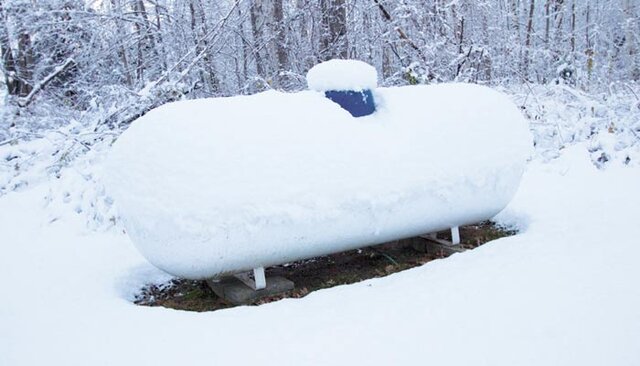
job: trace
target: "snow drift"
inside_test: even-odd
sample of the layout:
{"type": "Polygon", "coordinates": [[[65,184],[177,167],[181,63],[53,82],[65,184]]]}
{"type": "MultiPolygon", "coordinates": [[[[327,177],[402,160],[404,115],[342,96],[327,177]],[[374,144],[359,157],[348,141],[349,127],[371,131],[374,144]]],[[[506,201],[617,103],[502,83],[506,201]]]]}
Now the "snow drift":
{"type": "Polygon", "coordinates": [[[318,64],[311,68],[307,74],[306,78],[309,89],[317,91],[340,90],[362,91],[368,89],[373,89],[377,87],[377,72],[374,67],[362,61],[334,59],[318,64]]]}
{"type": "Polygon", "coordinates": [[[174,275],[192,279],[207,278],[380,243],[489,219],[505,207],[517,190],[531,146],[531,138],[523,117],[507,97],[488,88],[474,85],[451,84],[374,89],[378,110],[372,115],[357,119],[315,90],[291,94],[272,91],[256,95],[175,102],[153,110],[133,123],[115,144],[107,162],[107,186],[116,203],[129,235],[142,254],[154,265],[174,275]]]}

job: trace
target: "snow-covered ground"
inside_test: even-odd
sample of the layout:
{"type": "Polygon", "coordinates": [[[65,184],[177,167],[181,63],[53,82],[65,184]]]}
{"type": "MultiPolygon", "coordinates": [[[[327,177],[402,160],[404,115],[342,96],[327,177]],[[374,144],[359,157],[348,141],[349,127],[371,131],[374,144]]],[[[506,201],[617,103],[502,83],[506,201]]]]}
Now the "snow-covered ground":
{"type": "Polygon", "coordinates": [[[575,146],[551,163],[531,163],[517,197],[498,220],[520,226],[521,234],[492,242],[474,250],[388,277],[316,292],[302,299],[280,301],[258,307],[242,307],[208,313],[191,313],[159,308],[137,307],[130,302],[133,293],[145,282],[166,280],[166,276],[141,259],[125,235],[114,230],[99,232],[87,230],[81,217],[70,213],[49,224],[43,205],[47,189],[45,185],[4,196],[0,201],[0,230],[1,236],[0,277],[2,292],[0,307],[0,365],[104,365],[251,362],[274,364],[313,364],[421,362],[467,365],[637,365],[640,361],[640,241],[640,189],[640,168],[612,166],[603,172],[592,166],[585,146],[575,146]]]}
{"type": "MultiPolygon", "coordinates": [[[[8,162],[0,173],[0,247],[0,365],[16,365],[249,364],[406,364],[425,363],[444,365],[640,365],[640,224],[640,165],[636,163],[637,144],[614,143],[596,149],[597,141],[628,135],[619,133],[621,120],[611,129],[598,129],[590,140],[578,130],[555,154],[541,153],[544,128],[537,128],[538,156],[529,164],[516,198],[495,220],[521,229],[519,235],[490,242],[479,248],[384,278],[318,291],[300,299],[289,299],[256,307],[240,307],[203,314],[136,306],[130,301],[143,283],[167,281],[169,277],[152,266],[139,255],[118,224],[112,224],[110,203],[96,181],[105,150],[96,145],[83,150],[81,142],[69,140],[64,159],[82,150],[82,157],[65,168],[55,150],[42,141],[2,147],[0,156],[8,162]],[[597,155],[608,147],[614,152],[601,169],[596,168],[597,155]],[[17,160],[28,173],[9,170],[17,160]]],[[[548,131],[566,132],[565,124],[552,122],[548,131]]],[[[61,137],[57,133],[46,136],[49,142],[61,137]]],[[[579,122],[590,127],[583,115],[579,122]]]]}

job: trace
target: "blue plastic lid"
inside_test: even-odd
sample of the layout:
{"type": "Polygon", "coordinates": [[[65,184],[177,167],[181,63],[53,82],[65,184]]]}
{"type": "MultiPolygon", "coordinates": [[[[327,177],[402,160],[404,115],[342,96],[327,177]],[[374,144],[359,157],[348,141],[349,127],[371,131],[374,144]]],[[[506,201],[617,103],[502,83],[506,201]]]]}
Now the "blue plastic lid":
{"type": "Polygon", "coordinates": [[[375,102],[371,90],[368,89],[360,91],[353,91],[347,90],[343,91],[339,90],[335,90],[325,91],[325,96],[329,99],[338,104],[344,109],[348,111],[353,117],[360,117],[372,114],[376,111],[375,102]]]}

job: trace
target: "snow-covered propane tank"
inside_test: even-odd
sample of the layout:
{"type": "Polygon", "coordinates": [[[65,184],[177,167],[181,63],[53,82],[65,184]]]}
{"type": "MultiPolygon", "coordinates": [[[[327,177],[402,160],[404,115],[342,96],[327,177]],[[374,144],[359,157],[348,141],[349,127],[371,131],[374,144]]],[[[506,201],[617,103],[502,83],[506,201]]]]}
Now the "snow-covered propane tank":
{"type": "Polygon", "coordinates": [[[210,278],[405,238],[489,219],[505,208],[518,187],[531,147],[531,139],[526,123],[516,106],[504,95],[486,87],[462,84],[378,88],[375,68],[358,61],[333,60],[316,66],[306,76],[311,90],[297,93],[266,92],[255,95],[183,101],[166,104],[137,119],[115,144],[106,164],[106,186],[116,203],[127,232],[138,249],[152,264],[173,275],[193,279],[210,278]],[[362,91],[370,90],[376,112],[357,118],[330,99],[326,91],[362,91]]]}

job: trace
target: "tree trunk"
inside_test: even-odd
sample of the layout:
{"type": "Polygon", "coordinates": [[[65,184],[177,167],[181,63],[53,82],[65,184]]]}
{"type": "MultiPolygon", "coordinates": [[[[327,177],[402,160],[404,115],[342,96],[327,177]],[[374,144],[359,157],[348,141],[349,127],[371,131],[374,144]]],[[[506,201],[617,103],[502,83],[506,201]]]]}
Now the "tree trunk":
{"type": "Polygon", "coordinates": [[[250,9],[251,27],[253,38],[253,54],[255,61],[256,71],[257,75],[263,78],[265,77],[265,70],[262,58],[259,51],[261,47],[263,42],[262,31],[262,26],[264,22],[262,20],[262,0],[253,0],[250,9]]]}
{"type": "Polygon", "coordinates": [[[209,55],[209,51],[210,47],[208,38],[209,36],[209,32],[207,20],[205,16],[205,9],[203,4],[201,0],[197,0],[197,3],[200,10],[200,17],[202,32],[203,48],[205,52],[203,59],[204,66],[207,73],[209,86],[211,93],[215,94],[220,92],[220,81],[218,77],[217,72],[214,61],[209,55]]]}
{"type": "Polygon", "coordinates": [[[545,4],[545,33],[544,40],[547,51],[549,49],[550,35],[550,21],[551,23],[550,10],[551,0],[547,0],[545,4]]]}
{"type": "Polygon", "coordinates": [[[273,17],[274,31],[276,34],[276,40],[277,70],[282,71],[286,69],[288,65],[288,59],[286,43],[286,36],[284,27],[283,8],[283,0],[274,0],[273,5],[273,17]]]}
{"type": "Polygon", "coordinates": [[[624,26],[627,38],[626,43],[627,47],[626,51],[629,68],[629,75],[632,80],[636,81],[640,80],[640,56],[638,53],[638,43],[640,40],[640,36],[634,32],[633,26],[635,22],[640,22],[640,21],[637,17],[636,10],[637,3],[636,5],[635,0],[625,0],[624,9],[625,18],[624,26]]]}
{"type": "Polygon", "coordinates": [[[18,37],[18,49],[17,66],[19,78],[21,80],[20,87],[18,94],[20,97],[24,97],[28,95],[32,89],[31,83],[33,79],[34,58],[31,40],[31,36],[23,30],[18,37]]]}
{"type": "Polygon", "coordinates": [[[344,0],[321,0],[322,22],[322,33],[320,38],[321,48],[320,56],[324,60],[336,58],[346,59],[348,56],[348,48],[346,14],[346,5],[344,0]]]}
{"type": "MultiPolygon", "coordinates": [[[[133,86],[133,81],[130,72],[130,68],[129,63],[127,58],[127,54],[124,46],[120,45],[117,52],[119,57],[121,60],[123,68],[123,73],[125,76],[126,83],[129,87],[133,86]]],[[[111,4],[112,10],[115,14],[114,18],[117,29],[123,29],[120,19],[122,12],[118,0],[111,0],[111,4]]]]}
{"type": "Polygon", "coordinates": [[[571,29],[570,40],[571,54],[572,62],[575,61],[576,45],[576,0],[572,0],[571,13],[571,29]]]}
{"type": "Polygon", "coordinates": [[[555,28],[554,43],[555,45],[553,55],[554,53],[554,61],[560,60],[560,53],[559,48],[562,47],[562,39],[563,33],[562,29],[563,23],[563,6],[564,0],[554,0],[554,6],[553,10],[555,23],[555,28]]]}
{"type": "Polygon", "coordinates": [[[530,0],[530,6],[526,34],[525,48],[523,68],[523,75],[525,79],[529,80],[529,67],[530,59],[529,61],[530,54],[531,42],[533,30],[533,21],[535,5],[535,0],[530,0]]]}
{"type": "Polygon", "coordinates": [[[3,65],[3,72],[8,95],[18,95],[20,88],[21,90],[20,80],[16,78],[17,74],[17,70],[10,39],[7,24],[8,20],[5,14],[4,9],[3,2],[0,0],[0,15],[2,23],[0,27],[0,48],[3,65]]]}

